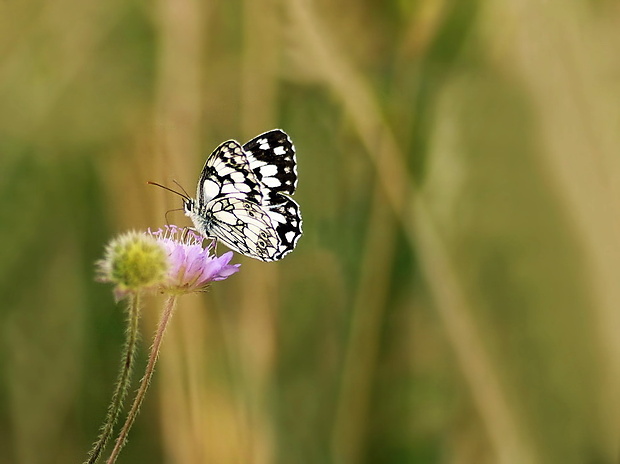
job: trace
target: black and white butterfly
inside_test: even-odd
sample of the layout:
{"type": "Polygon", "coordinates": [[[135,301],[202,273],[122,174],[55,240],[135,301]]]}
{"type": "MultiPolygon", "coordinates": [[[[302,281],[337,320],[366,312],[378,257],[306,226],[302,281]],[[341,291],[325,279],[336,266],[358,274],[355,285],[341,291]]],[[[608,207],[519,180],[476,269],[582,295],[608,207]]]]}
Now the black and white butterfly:
{"type": "Polygon", "coordinates": [[[195,199],[185,197],[184,206],[185,214],[191,219],[197,231],[206,237],[217,239],[233,250],[250,257],[265,261],[279,260],[294,249],[302,233],[302,221],[299,206],[290,196],[294,194],[297,184],[297,174],[295,148],[287,134],[281,130],[275,129],[255,137],[243,146],[231,139],[217,147],[207,159],[200,176],[195,199]]]}

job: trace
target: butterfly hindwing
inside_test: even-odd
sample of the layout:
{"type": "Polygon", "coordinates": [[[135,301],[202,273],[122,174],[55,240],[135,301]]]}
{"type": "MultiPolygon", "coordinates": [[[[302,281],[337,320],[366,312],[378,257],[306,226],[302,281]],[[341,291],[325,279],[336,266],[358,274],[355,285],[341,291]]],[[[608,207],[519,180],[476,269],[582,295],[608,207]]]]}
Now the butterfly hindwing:
{"type": "Polygon", "coordinates": [[[248,160],[240,144],[234,140],[230,140],[219,145],[208,158],[201,173],[197,188],[197,201],[199,205],[205,205],[212,199],[219,196],[232,196],[260,203],[263,197],[258,180],[250,168],[248,160]]]}
{"type": "Polygon", "coordinates": [[[248,256],[266,261],[271,261],[278,258],[280,240],[277,231],[273,226],[270,217],[259,205],[249,201],[232,197],[223,197],[212,200],[207,206],[207,217],[209,233],[217,238],[230,248],[248,256]]]}
{"type": "Polygon", "coordinates": [[[295,191],[297,184],[297,173],[295,147],[286,133],[279,129],[275,129],[257,136],[242,146],[246,154],[250,168],[261,185],[263,193],[263,203],[277,202],[275,198],[276,194],[281,193],[291,196],[295,191]]]}
{"type": "Polygon", "coordinates": [[[276,259],[280,259],[293,250],[302,234],[302,221],[299,206],[295,201],[290,198],[278,195],[282,199],[281,203],[268,206],[265,210],[271,221],[272,225],[276,232],[279,238],[278,250],[276,254],[276,259]]]}

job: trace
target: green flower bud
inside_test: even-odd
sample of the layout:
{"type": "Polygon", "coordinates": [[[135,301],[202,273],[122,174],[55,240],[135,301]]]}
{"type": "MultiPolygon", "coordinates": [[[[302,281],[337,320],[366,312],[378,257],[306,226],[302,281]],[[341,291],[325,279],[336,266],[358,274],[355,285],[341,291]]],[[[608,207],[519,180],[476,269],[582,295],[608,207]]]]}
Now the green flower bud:
{"type": "Polygon", "coordinates": [[[165,281],[169,267],[169,263],[166,249],[154,236],[136,232],[130,232],[113,240],[106,248],[104,259],[98,263],[99,269],[99,279],[106,282],[110,282],[116,285],[115,292],[117,299],[121,299],[129,293],[148,289],[158,285],[165,281]]]}

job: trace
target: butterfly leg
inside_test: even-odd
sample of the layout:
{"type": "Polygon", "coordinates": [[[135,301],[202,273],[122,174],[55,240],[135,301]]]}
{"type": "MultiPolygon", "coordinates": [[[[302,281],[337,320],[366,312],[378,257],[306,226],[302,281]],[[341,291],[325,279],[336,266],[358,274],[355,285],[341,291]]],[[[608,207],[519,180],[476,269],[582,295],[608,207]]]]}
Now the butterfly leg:
{"type": "Polygon", "coordinates": [[[209,244],[207,245],[206,249],[209,250],[213,250],[213,254],[217,254],[217,238],[212,237],[208,237],[206,238],[211,240],[209,244]]]}

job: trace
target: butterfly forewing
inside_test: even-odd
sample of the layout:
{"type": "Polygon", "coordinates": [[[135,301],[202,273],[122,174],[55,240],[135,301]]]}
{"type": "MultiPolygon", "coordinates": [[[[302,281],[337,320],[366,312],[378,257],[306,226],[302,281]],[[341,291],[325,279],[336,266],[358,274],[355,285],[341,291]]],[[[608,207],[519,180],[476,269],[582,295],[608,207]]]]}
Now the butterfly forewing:
{"type": "Polygon", "coordinates": [[[261,185],[264,203],[280,202],[275,194],[282,193],[291,196],[295,191],[297,184],[297,174],[295,150],[293,143],[285,132],[276,129],[260,135],[246,143],[243,148],[246,153],[250,168],[261,185]]]}
{"type": "Polygon", "coordinates": [[[258,203],[262,202],[262,193],[256,176],[250,168],[248,160],[242,148],[238,142],[232,140],[223,143],[217,147],[207,160],[200,176],[197,189],[197,200],[199,205],[206,205],[211,199],[221,196],[232,196],[247,199],[258,203]]]}

